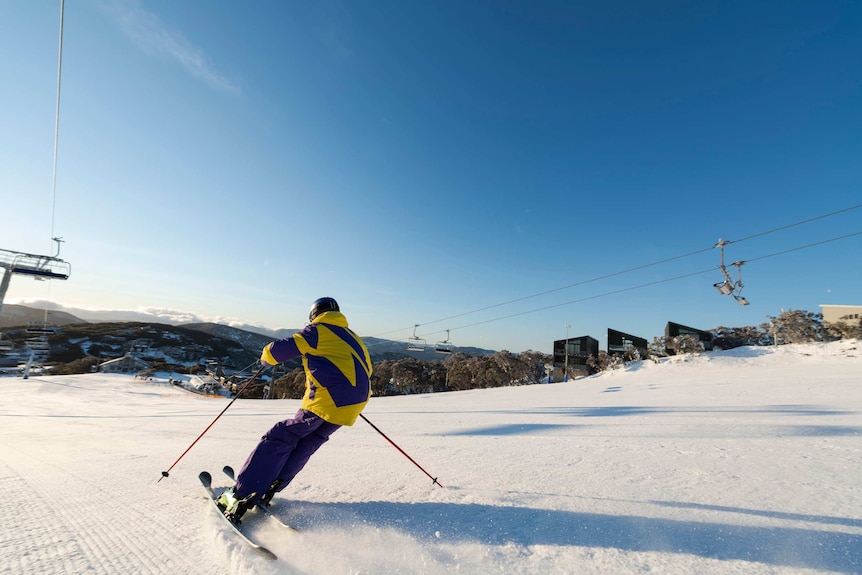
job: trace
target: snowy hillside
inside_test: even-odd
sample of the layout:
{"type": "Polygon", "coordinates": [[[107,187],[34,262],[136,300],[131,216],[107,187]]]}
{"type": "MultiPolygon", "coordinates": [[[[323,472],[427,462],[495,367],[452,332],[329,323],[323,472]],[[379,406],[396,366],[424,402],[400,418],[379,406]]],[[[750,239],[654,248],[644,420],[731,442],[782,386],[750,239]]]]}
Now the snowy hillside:
{"type": "Polygon", "coordinates": [[[626,573],[771,574],[862,573],[862,351],[856,340],[832,343],[750,348],[636,364],[624,370],[559,384],[372,399],[364,414],[443,485],[439,488],[363,421],[338,431],[275,502],[274,513],[302,530],[297,534],[262,527],[259,534],[281,559],[268,563],[237,541],[205,502],[196,474],[208,468],[219,483],[224,463],[239,468],[261,434],[280,418],[294,414],[299,402],[238,400],[162,482],[160,476],[226,405],[226,400],[201,398],[163,383],[102,374],[0,379],[0,475],[6,519],[0,534],[0,574],[91,573],[481,574],[626,573]]]}

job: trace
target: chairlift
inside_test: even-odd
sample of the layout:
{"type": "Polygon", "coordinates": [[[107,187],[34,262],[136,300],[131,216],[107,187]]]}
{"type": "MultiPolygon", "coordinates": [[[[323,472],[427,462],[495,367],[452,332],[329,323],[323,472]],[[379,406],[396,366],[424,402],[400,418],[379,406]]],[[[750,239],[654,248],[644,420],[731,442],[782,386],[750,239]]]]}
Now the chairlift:
{"type": "Polygon", "coordinates": [[[408,339],[407,348],[408,351],[425,351],[426,347],[426,341],[416,335],[416,328],[418,328],[420,324],[415,324],[414,327],[413,337],[408,339]]]}
{"type": "Polygon", "coordinates": [[[0,333],[0,352],[7,352],[12,351],[14,347],[11,341],[2,339],[4,334],[0,333]]]}
{"type": "Polygon", "coordinates": [[[743,286],[741,279],[741,267],[746,262],[742,261],[738,261],[731,264],[737,268],[738,275],[738,279],[736,283],[736,288],[734,293],[732,294],[734,298],[740,305],[745,306],[749,305],[749,302],[745,298],[741,296],[741,293],[743,286]]]}
{"type": "Polygon", "coordinates": [[[25,347],[30,353],[32,359],[42,360],[47,359],[51,351],[49,343],[43,338],[39,338],[37,339],[30,339],[25,342],[25,347]]]}
{"type": "Polygon", "coordinates": [[[58,244],[57,253],[52,256],[37,255],[9,250],[0,249],[0,268],[4,268],[14,274],[29,275],[41,280],[48,279],[59,279],[64,280],[68,279],[71,273],[71,264],[59,258],[61,238],[52,238],[58,244]]]}
{"type": "Polygon", "coordinates": [[[731,295],[739,304],[745,306],[750,304],[741,294],[743,286],[741,279],[741,268],[744,263],[741,259],[729,265],[736,267],[738,272],[738,280],[734,282],[727,270],[724,261],[724,248],[729,242],[720,239],[715,247],[720,247],[720,263],[719,268],[725,277],[724,281],[713,284],[716,289],[723,295],[731,295]]]}
{"type": "Polygon", "coordinates": [[[25,341],[25,346],[30,349],[50,349],[50,344],[44,336],[35,337],[29,338],[25,341]]]}
{"type": "Polygon", "coordinates": [[[30,324],[25,328],[26,333],[35,334],[47,335],[52,334],[56,334],[58,330],[56,326],[53,326],[46,323],[41,323],[37,324],[30,324]]]}
{"type": "Polygon", "coordinates": [[[446,330],[447,335],[445,340],[436,342],[435,351],[442,354],[452,354],[454,346],[449,342],[449,329],[446,330]]]}

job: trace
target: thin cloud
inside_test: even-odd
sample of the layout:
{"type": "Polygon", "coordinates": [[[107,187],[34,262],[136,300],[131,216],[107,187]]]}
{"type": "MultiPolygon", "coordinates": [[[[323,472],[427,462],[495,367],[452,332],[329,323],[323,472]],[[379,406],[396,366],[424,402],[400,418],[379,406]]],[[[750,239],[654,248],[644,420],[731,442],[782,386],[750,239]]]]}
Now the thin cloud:
{"type": "Polygon", "coordinates": [[[241,93],[240,87],[228,78],[216,71],[204,52],[190,41],[179,31],[162,22],[154,13],[146,11],[135,0],[106,0],[100,4],[117,22],[125,34],[139,47],[148,54],[165,57],[176,62],[194,77],[218,89],[235,93],[241,93]]]}

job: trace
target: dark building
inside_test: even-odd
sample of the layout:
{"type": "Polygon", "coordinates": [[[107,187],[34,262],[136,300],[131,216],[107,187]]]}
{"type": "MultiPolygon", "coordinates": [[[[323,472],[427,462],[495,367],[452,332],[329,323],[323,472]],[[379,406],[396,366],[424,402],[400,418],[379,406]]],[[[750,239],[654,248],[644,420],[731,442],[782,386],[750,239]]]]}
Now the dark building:
{"type": "Polygon", "coordinates": [[[618,331],[609,328],[607,337],[608,355],[621,355],[632,349],[637,349],[640,354],[641,358],[645,359],[649,356],[648,343],[646,339],[635,336],[618,331]]]}
{"type": "Polygon", "coordinates": [[[599,341],[589,336],[582,336],[580,337],[554,341],[553,354],[554,368],[564,370],[567,364],[570,373],[580,375],[589,375],[593,372],[588,365],[588,359],[590,356],[597,357],[599,352],[599,341]]]}
{"type": "Polygon", "coordinates": [[[709,332],[693,328],[672,322],[668,322],[665,329],[665,338],[690,335],[696,338],[703,344],[704,350],[709,351],[713,350],[713,334],[709,332]]]}

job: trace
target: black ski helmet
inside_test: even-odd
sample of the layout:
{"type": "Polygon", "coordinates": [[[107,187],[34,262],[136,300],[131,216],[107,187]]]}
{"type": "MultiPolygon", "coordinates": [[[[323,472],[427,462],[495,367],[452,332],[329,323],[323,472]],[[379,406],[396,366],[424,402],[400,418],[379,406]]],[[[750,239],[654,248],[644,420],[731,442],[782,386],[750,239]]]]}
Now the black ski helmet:
{"type": "Polygon", "coordinates": [[[339,306],[336,300],[330,297],[324,297],[316,300],[313,303],[309,313],[309,321],[312,321],[321,314],[328,311],[340,311],[339,306]]]}

